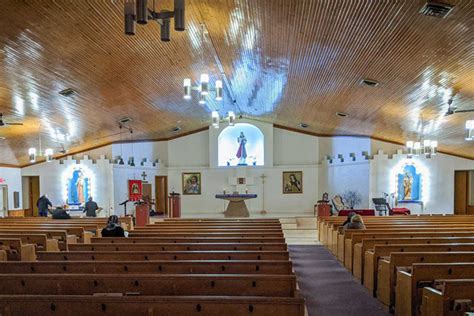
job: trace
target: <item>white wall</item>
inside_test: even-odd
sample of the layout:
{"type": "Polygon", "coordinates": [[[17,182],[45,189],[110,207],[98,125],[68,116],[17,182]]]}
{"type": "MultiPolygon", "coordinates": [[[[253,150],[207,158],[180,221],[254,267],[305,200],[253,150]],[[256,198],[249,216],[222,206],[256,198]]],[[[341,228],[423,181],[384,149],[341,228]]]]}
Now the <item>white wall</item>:
{"type": "MultiPolygon", "coordinates": [[[[0,178],[4,179],[4,182],[0,183],[2,185],[8,185],[8,202],[9,210],[18,209],[22,209],[22,198],[21,200],[22,193],[21,170],[22,169],[18,168],[0,167],[0,178]],[[20,198],[20,204],[18,208],[14,208],[13,192],[19,192],[20,198]]],[[[2,215],[4,214],[0,214],[0,216],[2,215]]]]}
{"type": "Polygon", "coordinates": [[[274,164],[275,166],[284,165],[314,165],[318,164],[319,158],[319,144],[320,138],[304,134],[299,133],[277,128],[274,129],[273,148],[274,164]]]}
{"type": "MultiPolygon", "coordinates": [[[[424,213],[445,213],[449,214],[454,212],[454,174],[455,170],[474,170],[474,161],[447,155],[439,154],[429,159],[423,156],[407,159],[406,155],[396,154],[390,160],[387,155],[376,155],[371,163],[370,180],[371,184],[370,197],[382,197],[382,192],[394,192],[396,184],[396,175],[402,166],[407,162],[415,164],[418,172],[421,172],[421,198],[424,202],[424,213]]],[[[403,204],[404,207],[408,207],[415,213],[420,213],[422,210],[416,205],[409,205],[403,204]]]]}

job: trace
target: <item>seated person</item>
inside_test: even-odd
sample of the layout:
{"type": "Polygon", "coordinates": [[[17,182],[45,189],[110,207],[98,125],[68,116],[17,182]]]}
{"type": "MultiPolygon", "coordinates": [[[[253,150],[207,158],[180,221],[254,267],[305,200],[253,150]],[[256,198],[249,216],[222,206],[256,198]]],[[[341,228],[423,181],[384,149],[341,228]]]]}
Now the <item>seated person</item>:
{"type": "Polygon", "coordinates": [[[342,225],[344,228],[344,230],[347,226],[347,225],[351,223],[351,218],[355,215],[357,214],[354,212],[350,212],[347,216],[346,220],[345,221],[342,225]]]}
{"type": "Polygon", "coordinates": [[[52,218],[55,219],[69,219],[71,218],[67,210],[63,207],[56,207],[56,209],[52,211],[48,211],[52,214],[52,218]]]}
{"type": "Polygon", "coordinates": [[[125,232],[123,228],[121,227],[118,216],[114,215],[111,215],[108,220],[107,225],[106,227],[102,229],[102,237],[125,237],[125,232]]]}
{"type": "Polygon", "coordinates": [[[363,217],[358,214],[355,214],[355,215],[351,217],[351,221],[344,227],[344,230],[349,229],[362,229],[360,230],[366,229],[365,225],[362,218],[363,217]]]}

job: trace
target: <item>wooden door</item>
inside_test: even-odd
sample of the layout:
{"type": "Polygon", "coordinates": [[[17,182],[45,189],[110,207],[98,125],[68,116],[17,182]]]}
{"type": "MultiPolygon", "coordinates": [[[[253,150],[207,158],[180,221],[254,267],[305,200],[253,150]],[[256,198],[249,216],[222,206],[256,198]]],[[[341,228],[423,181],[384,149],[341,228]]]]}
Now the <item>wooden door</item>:
{"type": "Polygon", "coordinates": [[[37,202],[40,196],[40,187],[39,176],[30,176],[29,179],[29,207],[30,205],[29,212],[25,215],[34,216],[38,216],[38,213],[37,202]]]}
{"type": "Polygon", "coordinates": [[[473,178],[474,171],[455,171],[454,199],[454,214],[461,215],[474,215],[474,205],[472,196],[474,193],[474,187],[471,185],[473,178]]]}
{"type": "Polygon", "coordinates": [[[167,199],[168,193],[167,176],[156,176],[155,179],[155,184],[156,212],[161,215],[162,214],[166,215],[168,214],[168,210],[167,199]]]}

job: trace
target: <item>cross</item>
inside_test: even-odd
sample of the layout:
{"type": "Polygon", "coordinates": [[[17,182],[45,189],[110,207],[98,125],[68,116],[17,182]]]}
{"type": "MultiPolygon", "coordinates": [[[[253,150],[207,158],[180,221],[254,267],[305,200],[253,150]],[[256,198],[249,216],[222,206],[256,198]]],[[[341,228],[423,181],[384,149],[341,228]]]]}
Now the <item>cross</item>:
{"type": "Polygon", "coordinates": [[[141,175],[141,176],[143,179],[143,181],[147,181],[146,180],[147,175],[144,170],[142,174],[141,175]]]}

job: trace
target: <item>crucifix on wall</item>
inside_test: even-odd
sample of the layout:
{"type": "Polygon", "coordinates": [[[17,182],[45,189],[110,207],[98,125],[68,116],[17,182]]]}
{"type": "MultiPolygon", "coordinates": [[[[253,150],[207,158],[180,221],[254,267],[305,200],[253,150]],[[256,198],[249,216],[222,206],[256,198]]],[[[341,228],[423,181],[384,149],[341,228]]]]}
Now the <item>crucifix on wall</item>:
{"type": "Polygon", "coordinates": [[[144,183],[146,180],[147,175],[145,171],[143,171],[142,175],[141,173],[141,178],[142,176],[144,183]]]}

